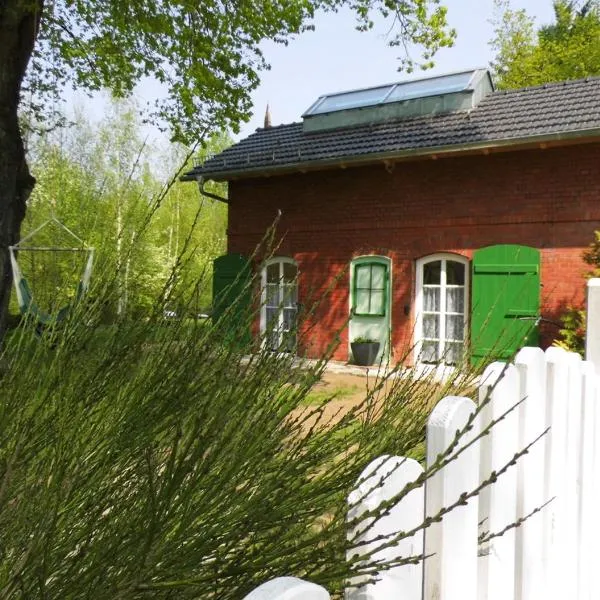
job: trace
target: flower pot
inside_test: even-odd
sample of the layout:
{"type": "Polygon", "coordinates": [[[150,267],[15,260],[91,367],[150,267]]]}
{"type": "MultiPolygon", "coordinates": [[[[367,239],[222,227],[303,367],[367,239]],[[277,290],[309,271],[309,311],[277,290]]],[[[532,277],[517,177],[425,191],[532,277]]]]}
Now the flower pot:
{"type": "Polygon", "coordinates": [[[352,354],[354,359],[354,363],[361,366],[371,366],[375,363],[380,347],[380,342],[352,342],[351,344],[352,354]]]}

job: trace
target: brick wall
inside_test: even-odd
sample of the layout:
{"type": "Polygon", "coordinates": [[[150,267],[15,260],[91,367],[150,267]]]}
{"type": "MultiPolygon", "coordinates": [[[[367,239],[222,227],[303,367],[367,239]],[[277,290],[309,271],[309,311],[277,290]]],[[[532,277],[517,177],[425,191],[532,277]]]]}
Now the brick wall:
{"type": "MultiPolygon", "coordinates": [[[[282,214],[277,233],[281,243],[277,254],[295,257],[300,269],[300,300],[306,307],[311,297],[323,298],[315,313],[310,332],[308,354],[317,355],[333,341],[333,332],[340,330],[341,344],[334,358],[347,359],[348,278],[347,267],[353,256],[375,253],[391,257],[393,266],[392,315],[392,344],[397,358],[413,343],[415,259],[438,252],[454,252],[470,258],[475,249],[493,244],[514,243],[540,248],[542,255],[542,316],[555,321],[566,304],[583,304],[585,266],[580,252],[591,242],[594,229],[600,229],[600,143],[577,146],[397,163],[390,170],[381,165],[242,180],[230,183],[229,251],[250,254],[280,210],[282,214]]],[[[548,344],[556,327],[546,326],[543,343],[548,344]]]]}

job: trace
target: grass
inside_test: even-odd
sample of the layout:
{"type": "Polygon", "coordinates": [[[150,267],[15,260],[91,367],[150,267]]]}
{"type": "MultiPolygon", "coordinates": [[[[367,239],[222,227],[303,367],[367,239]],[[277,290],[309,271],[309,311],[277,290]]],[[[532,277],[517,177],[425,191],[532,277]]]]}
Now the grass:
{"type": "MultiPolygon", "coordinates": [[[[326,387],[313,388],[303,399],[301,405],[308,406],[320,405],[335,400],[340,401],[355,397],[361,392],[366,396],[366,387],[355,385],[337,385],[326,384],[326,387]]],[[[317,383],[314,387],[322,386],[322,383],[317,383]]]]}

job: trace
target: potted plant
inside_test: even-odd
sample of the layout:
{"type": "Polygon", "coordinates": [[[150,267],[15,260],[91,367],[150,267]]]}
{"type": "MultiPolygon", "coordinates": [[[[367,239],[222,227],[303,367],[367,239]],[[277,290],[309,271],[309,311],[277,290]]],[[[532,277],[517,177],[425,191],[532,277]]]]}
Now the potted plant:
{"type": "Polygon", "coordinates": [[[372,338],[362,337],[357,337],[350,343],[355,364],[362,366],[370,366],[374,364],[380,348],[380,343],[372,338]]]}

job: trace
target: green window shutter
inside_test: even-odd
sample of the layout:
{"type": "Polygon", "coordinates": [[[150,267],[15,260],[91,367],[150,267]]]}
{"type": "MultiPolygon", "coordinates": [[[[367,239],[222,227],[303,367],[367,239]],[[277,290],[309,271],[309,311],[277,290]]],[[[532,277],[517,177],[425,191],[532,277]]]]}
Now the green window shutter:
{"type": "Polygon", "coordinates": [[[238,336],[243,343],[250,340],[251,293],[251,269],[247,258],[238,254],[228,254],[216,258],[213,262],[213,306],[212,317],[214,324],[218,323],[225,313],[231,309],[227,317],[227,323],[232,325],[230,329],[234,338],[238,336]]]}
{"type": "Polygon", "coordinates": [[[539,337],[537,321],[540,313],[540,251],[534,248],[517,245],[497,245],[480,249],[474,253],[472,267],[471,354],[473,364],[478,364],[485,360],[508,360],[523,346],[534,346],[538,344],[539,337]]]}
{"type": "Polygon", "coordinates": [[[387,312],[389,276],[387,263],[374,261],[368,262],[359,262],[354,265],[353,282],[353,314],[360,316],[385,316],[387,312]]]}

